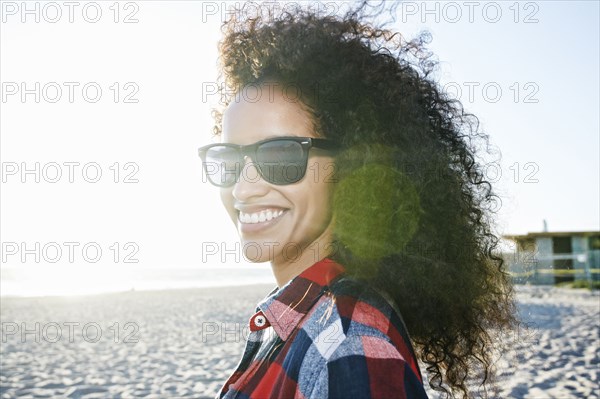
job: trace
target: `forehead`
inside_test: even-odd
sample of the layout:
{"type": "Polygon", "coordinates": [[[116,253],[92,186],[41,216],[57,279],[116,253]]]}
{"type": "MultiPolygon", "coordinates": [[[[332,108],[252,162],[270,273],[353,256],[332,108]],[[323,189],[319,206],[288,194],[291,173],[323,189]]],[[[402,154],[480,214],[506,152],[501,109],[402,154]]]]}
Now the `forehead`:
{"type": "Polygon", "coordinates": [[[312,118],[296,98],[288,96],[282,86],[272,83],[264,83],[260,85],[250,85],[241,90],[225,110],[222,123],[222,141],[240,144],[249,144],[267,138],[281,136],[294,136],[317,137],[314,131],[314,124],[312,118]]]}

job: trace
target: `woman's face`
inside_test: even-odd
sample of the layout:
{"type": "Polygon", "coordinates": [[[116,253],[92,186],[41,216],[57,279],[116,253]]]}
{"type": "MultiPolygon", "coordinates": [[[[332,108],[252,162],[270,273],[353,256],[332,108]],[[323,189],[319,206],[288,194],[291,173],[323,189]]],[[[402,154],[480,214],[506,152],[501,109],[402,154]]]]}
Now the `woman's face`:
{"type": "MultiPolygon", "coordinates": [[[[333,158],[321,149],[310,148],[306,174],[301,181],[287,185],[274,185],[267,182],[259,175],[251,159],[246,159],[238,182],[231,187],[221,189],[221,199],[240,234],[246,258],[256,262],[270,261],[274,264],[287,264],[298,259],[314,263],[323,257],[331,240],[332,222],[330,204],[334,185],[326,181],[333,168],[333,158]],[[257,223],[256,218],[261,219],[272,219],[257,223]],[[312,250],[311,261],[306,257],[312,250]]],[[[262,140],[279,136],[316,137],[311,118],[298,102],[285,96],[275,85],[262,86],[262,93],[257,94],[256,87],[246,92],[228,106],[223,117],[222,142],[246,145],[262,140]]]]}

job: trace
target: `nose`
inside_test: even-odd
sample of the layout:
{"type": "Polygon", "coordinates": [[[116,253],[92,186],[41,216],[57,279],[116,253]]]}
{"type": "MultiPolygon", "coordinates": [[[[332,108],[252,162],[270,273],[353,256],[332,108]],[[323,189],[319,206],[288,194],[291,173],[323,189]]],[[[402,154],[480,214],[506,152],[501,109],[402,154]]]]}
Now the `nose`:
{"type": "Polygon", "coordinates": [[[243,202],[253,197],[259,197],[265,195],[268,191],[269,187],[268,183],[264,181],[257,168],[257,167],[247,155],[244,159],[244,163],[238,180],[234,185],[232,193],[233,197],[237,200],[243,202]]]}

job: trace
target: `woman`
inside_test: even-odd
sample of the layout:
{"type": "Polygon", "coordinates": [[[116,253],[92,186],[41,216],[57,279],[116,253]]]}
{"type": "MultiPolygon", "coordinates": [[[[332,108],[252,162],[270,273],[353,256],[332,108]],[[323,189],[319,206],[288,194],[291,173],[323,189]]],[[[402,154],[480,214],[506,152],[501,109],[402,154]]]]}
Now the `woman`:
{"type": "Polygon", "coordinates": [[[474,162],[475,150],[471,143],[479,137],[475,118],[464,113],[459,103],[448,99],[428,77],[434,66],[420,39],[410,42],[366,22],[369,6],[365,4],[341,18],[320,15],[306,10],[286,8],[282,15],[229,20],[220,49],[226,98],[224,112],[216,114],[215,132],[221,142],[201,148],[205,172],[213,184],[221,187],[221,199],[238,230],[249,260],[270,262],[278,285],[258,306],[248,325],[251,330],[242,359],[218,396],[225,398],[356,398],[427,397],[418,361],[426,366],[431,388],[448,394],[469,396],[473,381],[479,379],[484,389],[491,372],[492,333],[514,324],[512,293],[501,259],[492,253],[499,239],[491,232],[490,210],[494,197],[478,163],[474,162]]]}

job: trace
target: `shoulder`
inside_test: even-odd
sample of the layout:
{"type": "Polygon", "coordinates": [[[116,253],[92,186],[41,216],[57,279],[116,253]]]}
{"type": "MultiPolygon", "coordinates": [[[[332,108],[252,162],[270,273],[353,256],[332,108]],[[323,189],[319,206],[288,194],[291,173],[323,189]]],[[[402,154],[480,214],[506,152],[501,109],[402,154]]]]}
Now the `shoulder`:
{"type": "Polygon", "coordinates": [[[331,295],[340,318],[345,334],[349,336],[375,336],[387,340],[400,350],[402,354],[414,356],[410,338],[399,311],[384,292],[380,292],[369,285],[351,278],[346,277],[335,282],[330,288],[331,295]]]}
{"type": "MultiPolygon", "coordinates": [[[[408,352],[412,352],[409,336],[398,310],[386,297],[384,293],[376,290],[367,284],[348,277],[344,277],[334,282],[311,310],[302,324],[301,329],[309,332],[313,339],[324,334],[336,338],[336,345],[341,343],[339,338],[348,339],[352,337],[372,337],[387,341],[398,349],[403,349],[407,346],[408,352]]],[[[404,349],[399,352],[404,353],[404,349]]]]}
{"type": "Polygon", "coordinates": [[[323,361],[316,377],[314,372],[315,385],[310,397],[367,397],[371,398],[398,397],[409,397],[422,398],[426,396],[417,362],[399,314],[383,295],[372,288],[355,280],[347,279],[336,282],[331,288],[330,294],[325,297],[315,313],[316,319],[309,328],[314,328],[317,320],[327,319],[325,326],[313,342],[323,361]]]}

